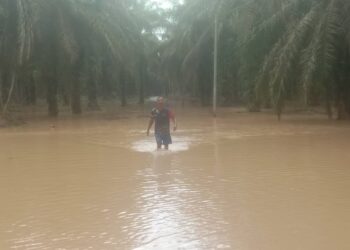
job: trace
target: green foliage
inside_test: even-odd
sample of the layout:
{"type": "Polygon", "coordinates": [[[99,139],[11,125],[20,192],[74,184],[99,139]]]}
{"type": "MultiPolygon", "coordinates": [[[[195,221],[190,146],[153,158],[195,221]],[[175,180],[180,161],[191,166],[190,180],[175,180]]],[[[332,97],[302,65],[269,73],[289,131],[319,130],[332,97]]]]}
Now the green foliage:
{"type": "Polygon", "coordinates": [[[208,0],[174,1],[174,9],[161,9],[146,0],[63,0],[59,1],[37,0],[0,0],[0,105],[5,113],[12,104],[34,104],[36,98],[46,98],[51,116],[58,114],[58,102],[70,103],[73,113],[81,113],[81,96],[88,96],[88,108],[98,109],[98,98],[113,98],[119,95],[124,106],[128,95],[139,95],[139,103],[143,103],[145,95],[168,94],[199,98],[205,106],[211,102],[212,87],[214,18],[219,21],[219,99],[222,105],[245,104],[253,110],[272,106],[280,117],[288,102],[300,102],[303,106],[325,104],[330,115],[332,105],[338,106],[338,115],[341,119],[350,109],[349,69],[350,65],[350,2],[345,0],[208,0]]]}
{"type": "Polygon", "coordinates": [[[146,3],[138,1],[76,0],[49,1],[45,0],[1,0],[0,5],[0,50],[1,58],[0,65],[2,102],[9,104],[13,96],[13,89],[17,89],[19,94],[30,95],[27,91],[27,81],[18,80],[29,78],[35,72],[39,72],[39,78],[34,91],[46,96],[49,106],[49,113],[54,116],[58,114],[58,99],[62,94],[64,101],[72,103],[72,113],[81,113],[80,96],[85,93],[89,92],[88,96],[93,96],[95,103],[100,87],[102,92],[110,94],[114,91],[118,91],[121,84],[119,74],[126,74],[129,82],[140,82],[144,80],[138,77],[141,62],[147,68],[148,62],[143,59],[148,57],[150,53],[148,49],[154,50],[157,40],[152,33],[145,34],[152,26],[151,22],[155,20],[158,15],[154,15],[150,10],[146,10],[146,3]],[[91,95],[91,91],[95,91],[95,95],[91,95]],[[110,86],[110,90],[105,89],[110,86]],[[92,81],[94,86],[92,90],[92,81]]]}
{"type": "Polygon", "coordinates": [[[263,105],[268,107],[272,105],[280,117],[287,101],[300,102],[305,105],[326,103],[329,111],[330,104],[349,103],[347,85],[349,68],[348,59],[345,55],[349,55],[349,22],[349,2],[345,0],[290,0],[278,1],[268,0],[260,1],[256,0],[246,1],[241,0],[229,1],[211,1],[198,0],[187,2],[180,8],[182,15],[177,16],[177,24],[172,40],[178,42],[168,43],[177,48],[169,48],[173,53],[171,60],[177,55],[185,66],[185,69],[195,75],[196,83],[191,79],[192,84],[205,84],[204,79],[198,80],[204,74],[197,66],[203,62],[203,55],[212,53],[210,46],[203,46],[212,42],[214,16],[217,15],[221,24],[220,33],[219,78],[221,83],[222,95],[224,102],[232,96],[256,110],[263,105]]]}

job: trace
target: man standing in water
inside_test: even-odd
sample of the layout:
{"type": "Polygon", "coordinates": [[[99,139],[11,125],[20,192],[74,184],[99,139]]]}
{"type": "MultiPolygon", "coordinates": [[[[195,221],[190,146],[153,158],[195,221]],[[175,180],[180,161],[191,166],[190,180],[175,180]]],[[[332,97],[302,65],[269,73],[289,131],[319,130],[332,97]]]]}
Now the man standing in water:
{"type": "Polygon", "coordinates": [[[164,147],[167,151],[169,148],[169,144],[172,144],[172,139],[170,133],[170,120],[172,121],[174,125],[173,130],[176,131],[177,127],[177,123],[174,115],[173,112],[168,109],[164,107],[164,101],[163,97],[159,97],[157,100],[156,107],[152,109],[151,116],[148,127],[147,131],[147,135],[149,135],[150,130],[154,122],[155,124],[155,137],[157,145],[157,150],[161,149],[162,145],[164,145],[164,147]]]}

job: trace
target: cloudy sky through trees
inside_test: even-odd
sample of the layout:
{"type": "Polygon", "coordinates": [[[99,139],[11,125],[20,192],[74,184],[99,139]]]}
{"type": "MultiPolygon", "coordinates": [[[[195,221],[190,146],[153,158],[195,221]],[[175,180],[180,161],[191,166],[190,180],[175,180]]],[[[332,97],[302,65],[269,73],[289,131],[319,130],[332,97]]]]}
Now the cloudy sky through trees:
{"type": "Polygon", "coordinates": [[[185,1],[181,0],[149,0],[150,5],[155,5],[163,9],[171,9],[174,5],[176,3],[182,3],[185,1]]]}

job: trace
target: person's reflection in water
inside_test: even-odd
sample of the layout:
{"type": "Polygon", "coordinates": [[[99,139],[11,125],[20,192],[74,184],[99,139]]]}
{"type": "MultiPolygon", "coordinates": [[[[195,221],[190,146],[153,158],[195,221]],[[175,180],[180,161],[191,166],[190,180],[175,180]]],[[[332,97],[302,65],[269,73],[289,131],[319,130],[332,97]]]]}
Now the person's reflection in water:
{"type": "Polygon", "coordinates": [[[153,166],[153,170],[154,174],[159,178],[157,178],[160,183],[166,182],[169,181],[169,177],[171,174],[172,167],[173,161],[173,157],[171,153],[165,152],[161,152],[163,153],[158,153],[154,155],[153,166]]]}

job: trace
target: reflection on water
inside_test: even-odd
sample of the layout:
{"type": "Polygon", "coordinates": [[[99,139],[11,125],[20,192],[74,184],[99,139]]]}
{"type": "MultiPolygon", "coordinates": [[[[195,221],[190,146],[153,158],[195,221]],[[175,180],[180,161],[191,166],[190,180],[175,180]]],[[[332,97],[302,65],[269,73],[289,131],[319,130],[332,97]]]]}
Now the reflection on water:
{"type": "Polygon", "coordinates": [[[174,134],[170,152],[163,151],[155,152],[154,137],[145,137],[143,125],[148,121],[132,120],[114,121],[104,125],[60,124],[53,130],[35,126],[13,130],[3,130],[0,136],[0,194],[1,198],[0,215],[0,249],[136,249],[140,250],[157,249],[237,249],[286,250],[303,249],[312,250],[347,249],[350,244],[348,233],[350,229],[350,170],[349,166],[350,128],[347,124],[326,122],[317,119],[276,122],[273,117],[265,116],[235,115],[214,120],[208,117],[180,117],[182,129],[174,134]]]}
{"type": "Polygon", "coordinates": [[[137,213],[123,213],[120,218],[126,220],[124,231],[132,237],[133,241],[133,249],[143,250],[154,249],[222,249],[229,248],[231,245],[220,243],[224,240],[227,244],[226,234],[223,234],[226,224],[220,214],[217,205],[213,201],[203,198],[199,190],[192,184],[186,180],[186,176],[179,168],[180,163],[173,154],[153,154],[150,166],[137,172],[137,176],[143,180],[141,189],[138,197],[136,200],[136,208],[137,213]],[[206,220],[205,224],[202,220],[206,220]]]}
{"type": "MultiPolygon", "coordinates": [[[[173,144],[169,145],[169,148],[171,152],[179,152],[188,150],[190,145],[193,141],[194,140],[190,137],[182,136],[172,136],[173,144]]],[[[152,137],[136,141],[132,143],[132,149],[138,152],[155,152],[157,147],[155,141],[156,140],[152,137]]]]}

